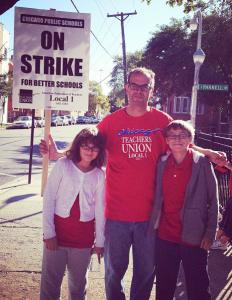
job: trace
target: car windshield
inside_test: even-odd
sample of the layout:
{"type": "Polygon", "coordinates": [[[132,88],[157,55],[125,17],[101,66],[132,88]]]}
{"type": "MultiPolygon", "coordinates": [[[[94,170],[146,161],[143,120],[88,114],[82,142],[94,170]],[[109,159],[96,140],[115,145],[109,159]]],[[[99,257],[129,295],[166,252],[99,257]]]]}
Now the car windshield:
{"type": "Polygon", "coordinates": [[[16,119],[19,121],[26,121],[30,119],[26,116],[21,116],[16,119]]]}

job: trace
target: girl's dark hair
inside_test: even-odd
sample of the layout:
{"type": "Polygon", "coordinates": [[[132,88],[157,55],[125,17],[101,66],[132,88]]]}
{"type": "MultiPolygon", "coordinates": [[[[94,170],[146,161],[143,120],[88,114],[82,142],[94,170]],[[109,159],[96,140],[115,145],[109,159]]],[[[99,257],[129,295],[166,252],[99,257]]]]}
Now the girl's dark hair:
{"type": "Polygon", "coordinates": [[[101,168],[103,165],[105,161],[105,140],[101,134],[100,134],[96,128],[86,128],[84,129],[83,129],[77,134],[69,148],[66,151],[66,157],[71,160],[75,163],[79,162],[81,160],[80,153],[80,146],[83,145],[87,145],[90,143],[94,145],[94,147],[100,148],[97,157],[91,162],[91,166],[101,168]]]}

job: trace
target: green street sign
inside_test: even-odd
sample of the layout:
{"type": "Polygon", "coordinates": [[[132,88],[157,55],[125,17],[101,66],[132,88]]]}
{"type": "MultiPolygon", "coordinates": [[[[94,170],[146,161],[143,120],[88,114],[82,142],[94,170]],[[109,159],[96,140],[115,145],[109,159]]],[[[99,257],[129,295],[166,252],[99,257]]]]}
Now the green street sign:
{"type": "Polygon", "coordinates": [[[229,90],[229,86],[224,84],[198,84],[197,88],[198,90],[207,91],[227,91],[229,90]]]}

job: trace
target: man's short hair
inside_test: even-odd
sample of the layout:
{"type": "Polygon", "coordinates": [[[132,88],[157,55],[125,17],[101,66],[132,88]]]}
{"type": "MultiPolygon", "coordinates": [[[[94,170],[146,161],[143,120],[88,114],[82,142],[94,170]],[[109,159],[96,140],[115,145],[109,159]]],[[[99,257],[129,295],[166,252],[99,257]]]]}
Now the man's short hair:
{"type": "Polygon", "coordinates": [[[155,78],[155,73],[151,70],[144,67],[138,67],[133,69],[129,72],[128,77],[128,78],[127,82],[130,83],[131,76],[134,75],[141,74],[145,76],[149,79],[149,82],[152,88],[154,88],[155,78]]]}
{"type": "Polygon", "coordinates": [[[176,129],[181,129],[187,132],[189,136],[193,139],[195,134],[195,130],[191,124],[187,121],[181,120],[173,120],[165,127],[163,133],[164,131],[164,135],[166,138],[168,134],[171,129],[178,130],[176,129]]]}

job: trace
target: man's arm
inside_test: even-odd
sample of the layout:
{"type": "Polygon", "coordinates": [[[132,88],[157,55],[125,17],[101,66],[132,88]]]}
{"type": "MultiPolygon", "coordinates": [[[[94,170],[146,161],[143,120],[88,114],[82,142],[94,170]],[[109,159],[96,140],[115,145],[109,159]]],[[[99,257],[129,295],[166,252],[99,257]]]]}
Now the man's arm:
{"type": "Polygon", "coordinates": [[[49,144],[47,145],[46,141],[42,139],[39,145],[39,150],[41,155],[46,155],[49,151],[49,159],[52,160],[57,160],[62,157],[63,157],[65,153],[66,152],[62,150],[58,150],[56,144],[51,135],[49,135],[49,144]]]}
{"type": "Polygon", "coordinates": [[[194,145],[193,144],[192,148],[197,151],[203,154],[209,158],[211,162],[212,162],[220,166],[226,166],[227,162],[227,158],[225,153],[220,151],[216,151],[209,149],[207,149],[194,145]]]}

